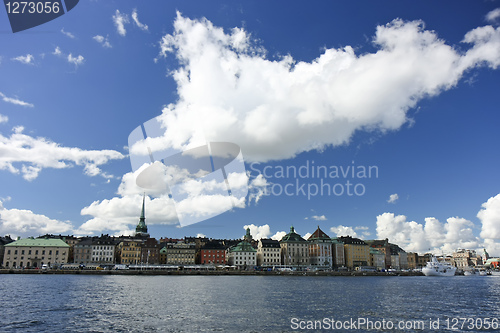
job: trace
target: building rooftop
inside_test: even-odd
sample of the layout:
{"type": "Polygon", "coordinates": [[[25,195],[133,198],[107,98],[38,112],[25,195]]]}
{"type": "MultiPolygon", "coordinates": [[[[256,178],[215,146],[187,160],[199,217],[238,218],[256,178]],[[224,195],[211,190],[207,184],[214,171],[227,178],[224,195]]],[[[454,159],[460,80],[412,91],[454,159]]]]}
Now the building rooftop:
{"type": "Polygon", "coordinates": [[[328,235],[321,230],[319,226],[318,226],[316,230],[308,239],[308,241],[321,240],[326,240],[330,241],[331,239],[328,235]]]}
{"type": "Polygon", "coordinates": [[[280,246],[279,241],[271,239],[260,239],[260,241],[262,245],[263,248],[280,248],[280,246]]]}
{"type": "Polygon", "coordinates": [[[70,246],[66,243],[60,239],[48,239],[42,238],[44,239],[36,238],[38,239],[31,238],[27,238],[25,239],[21,239],[5,245],[7,247],[23,246],[32,247],[64,247],[69,248],[70,246]]]}
{"type": "Polygon", "coordinates": [[[306,242],[301,236],[294,231],[294,227],[292,226],[291,225],[290,232],[283,237],[280,241],[281,242],[306,242]]]}
{"type": "Polygon", "coordinates": [[[235,246],[234,246],[229,249],[230,252],[256,252],[256,251],[249,242],[245,241],[242,241],[235,246]]]}
{"type": "Polygon", "coordinates": [[[360,239],[351,237],[352,236],[340,236],[342,237],[338,237],[338,240],[343,243],[345,244],[362,245],[368,245],[367,243],[360,239]]]}

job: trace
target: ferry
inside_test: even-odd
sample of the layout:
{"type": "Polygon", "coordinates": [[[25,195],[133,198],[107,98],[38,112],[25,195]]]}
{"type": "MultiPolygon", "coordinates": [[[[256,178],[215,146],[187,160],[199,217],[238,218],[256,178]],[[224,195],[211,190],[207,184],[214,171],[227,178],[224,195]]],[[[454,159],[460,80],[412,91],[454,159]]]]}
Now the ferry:
{"type": "Polygon", "coordinates": [[[439,262],[435,257],[432,257],[431,261],[427,263],[426,267],[422,268],[422,273],[426,276],[454,276],[457,268],[448,263],[439,262]]]}

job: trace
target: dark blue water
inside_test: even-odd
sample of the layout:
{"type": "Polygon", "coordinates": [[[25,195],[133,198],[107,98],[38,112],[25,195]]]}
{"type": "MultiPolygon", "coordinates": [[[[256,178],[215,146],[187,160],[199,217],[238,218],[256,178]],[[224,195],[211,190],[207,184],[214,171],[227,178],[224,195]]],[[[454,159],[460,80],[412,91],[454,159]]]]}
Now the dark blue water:
{"type": "Polygon", "coordinates": [[[500,276],[439,278],[435,277],[337,277],[275,276],[113,276],[57,275],[7,275],[0,275],[0,294],[2,298],[0,316],[0,332],[231,332],[296,332],[316,322],[316,331],[320,331],[317,322],[321,321],[323,331],[331,331],[324,324],[325,319],[335,326],[335,321],[356,322],[361,318],[372,321],[372,326],[348,326],[336,331],[380,332],[384,331],[399,332],[479,332],[479,324],[487,322],[485,318],[496,319],[498,325],[491,332],[500,331],[500,276]],[[399,322],[412,326],[414,321],[420,321],[425,325],[412,329],[398,329],[399,322]],[[393,329],[377,327],[383,320],[394,324],[393,329]],[[439,320],[439,326],[430,327],[430,320],[439,320]],[[468,322],[458,321],[462,316],[468,322]]]}

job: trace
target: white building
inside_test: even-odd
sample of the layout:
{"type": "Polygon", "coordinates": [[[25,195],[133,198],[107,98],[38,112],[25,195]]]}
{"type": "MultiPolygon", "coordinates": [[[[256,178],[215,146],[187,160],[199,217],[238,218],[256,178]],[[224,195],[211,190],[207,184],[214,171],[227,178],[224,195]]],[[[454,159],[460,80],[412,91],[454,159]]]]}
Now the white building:
{"type": "Polygon", "coordinates": [[[235,266],[239,269],[250,269],[257,265],[257,252],[252,246],[250,242],[251,240],[250,230],[248,227],[246,235],[244,240],[236,245],[227,249],[226,254],[226,260],[229,265],[235,266]]]}
{"type": "Polygon", "coordinates": [[[311,266],[327,268],[332,268],[333,263],[332,246],[332,242],[331,238],[322,231],[319,227],[316,230],[308,239],[309,245],[308,244],[309,252],[309,261],[311,266]]]}
{"type": "Polygon", "coordinates": [[[281,257],[280,252],[281,248],[279,242],[280,241],[269,239],[260,239],[258,243],[257,254],[257,265],[262,266],[273,266],[281,264],[281,257]]]}

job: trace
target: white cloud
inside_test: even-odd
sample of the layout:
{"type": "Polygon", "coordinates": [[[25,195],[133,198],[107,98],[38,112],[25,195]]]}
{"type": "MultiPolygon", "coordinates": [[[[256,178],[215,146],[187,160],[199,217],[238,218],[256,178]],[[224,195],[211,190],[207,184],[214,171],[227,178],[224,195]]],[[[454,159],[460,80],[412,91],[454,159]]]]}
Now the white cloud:
{"type": "Polygon", "coordinates": [[[79,67],[78,66],[83,64],[85,60],[83,56],[81,55],[74,57],[72,53],[70,53],[67,55],[64,53],[62,51],[59,46],[57,46],[52,54],[66,59],[68,63],[75,65],[75,67],[79,67]]]}
{"type": "Polygon", "coordinates": [[[112,45],[109,43],[108,36],[105,37],[100,35],[97,35],[92,38],[97,42],[103,46],[101,47],[108,48],[112,48],[112,45]]]}
{"type": "Polygon", "coordinates": [[[496,68],[500,63],[500,30],[489,27],[477,28],[467,33],[463,41],[472,47],[464,53],[447,44],[432,31],[425,30],[421,21],[405,22],[399,19],[377,29],[373,42],[377,48],[376,52],[357,55],[351,45],[338,49],[327,49],[317,58],[310,62],[295,61],[290,55],[278,60],[266,59],[265,52],[252,42],[249,34],[244,29],[234,29],[226,33],[206,19],[192,20],[178,14],[174,24],[174,34],[165,35],[161,42],[161,56],[173,52],[181,66],[172,74],[178,85],[179,101],[164,108],[161,119],[166,129],[163,139],[163,148],[183,149],[200,145],[202,141],[227,141],[239,144],[247,162],[277,160],[290,158],[301,152],[346,144],[356,130],[385,132],[398,129],[408,121],[407,111],[415,107],[421,99],[436,95],[455,86],[466,70],[482,65],[496,68]]]}
{"type": "Polygon", "coordinates": [[[52,54],[55,55],[61,55],[62,53],[62,52],[59,46],[57,46],[52,54]]]}
{"type": "Polygon", "coordinates": [[[323,221],[327,220],[326,216],[325,215],[317,216],[319,215],[316,215],[312,216],[313,219],[319,221],[323,221]]]}
{"type": "Polygon", "coordinates": [[[113,15],[113,21],[117,29],[118,34],[122,36],[125,36],[126,34],[125,24],[127,24],[130,22],[128,16],[128,15],[120,13],[117,9],[115,15],[113,15]]]}
{"type": "Polygon", "coordinates": [[[486,19],[488,22],[495,23],[500,17],[500,8],[497,8],[491,11],[486,15],[486,19]]]}
{"type": "Polygon", "coordinates": [[[311,233],[307,233],[303,236],[302,237],[306,240],[313,234],[311,233]]]}
{"type": "MultiPolygon", "coordinates": [[[[92,218],[81,225],[75,233],[80,234],[96,234],[104,232],[122,232],[126,230],[134,230],[139,220],[142,206],[143,190],[139,188],[133,189],[133,184],[129,184],[120,187],[118,192],[121,196],[94,202],[81,210],[81,215],[90,215],[92,218]]],[[[172,200],[165,196],[151,199],[147,197],[145,202],[146,210],[146,221],[147,225],[162,224],[178,224],[176,209],[172,200]]],[[[133,178],[131,173],[125,175],[122,180],[122,184],[130,182],[133,178]]]]}
{"type": "MultiPolygon", "coordinates": [[[[193,180],[181,184],[178,191],[185,194],[181,199],[174,202],[163,189],[150,190],[146,193],[153,198],[146,198],[146,217],[148,225],[161,224],[177,225],[182,218],[186,219],[200,217],[213,216],[223,213],[229,209],[245,207],[245,196],[239,200],[235,198],[232,202],[234,206],[223,195],[211,194],[210,190],[222,185],[215,182],[201,182],[193,180]]],[[[90,205],[82,209],[81,214],[91,216],[90,220],[84,223],[78,230],[81,234],[119,231],[133,228],[137,224],[141,206],[144,189],[138,186],[136,182],[137,177],[147,166],[147,164],[134,173],[130,172],[124,175],[117,191],[118,197],[94,202],[90,205]]],[[[232,180],[231,184],[238,184],[232,180]]],[[[234,186],[235,191],[239,190],[234,186]]]]}
{"type": "Polygon", "coordinates": [[[76,56],[78,57],[73,57],[71,53],[70,53],[67,58],[68,62],[74,64],[76,66],[78,66],[84,63],[84,57],[81,55],[76,56]]]}
{"type": "Polygon", "coordinates": [[[261,226],[257,226],[253,224],[249,224],[251,225],[246,225],[242,228],[246,231],[247,228],[250,228],[250,235],[251,233],[253,239],[258,240],[262,238],[269,238],[269,235],[271,235],[271,233],[269,225],[267,224],[261,226]]]}
{"type": "Polygon", "coordinates": [[[111,160],[120,159],[125,158],[122,154],[116,151],[110,150],[84,150],[77,148],[63,147],[56,143],[41,137],[36,138],[23,134],[23,127],[16,127],[13,134],[8,138],[0,134],[0,170],[7,170],[15,174],[22,173],[25,180],[31,180],[35,179],[43,168],[53,168],[58,169],[67,168],[77,165],[84,165],[86,175],[101,175],[106,176],[106,174],[99,170],[99,166],[105,164],[111,160]],[[18,164],[21,164],[21,170],[19,170],[18,164]]]}
{"type": "Polygon", "coordinates": [[[278,231],[280,232],[276,232],[273,236],[270,237],[271,239],[280,241],[287,233],[283,231],[278,231]]]}
{"type": "Polygon", "coordinates": [[[448,218],[446,223],[442,223],[435,218],[431,217],[425,218],[425,223],[421,224],[413,221],[407,221],[405,215],[398,215],[396,216],[392,213],[385,213],[377,217],[377,237],[380,239],[388,238],[391,243],[397,244],[405,250],[412,252],[424,253],[429,251],[438,254],[447,253],[451,253],[460,248],[473,249],[477,249],[481,244],[480,239],[473,234],[473,230],[476,226],[470,221],[462,218],[454,217],[448,218]]]}
{"type": "Polygon", "coordinates": [[[1,91],[0,93],[0,97],[2,97],[2,100],[5,102],[17,105],[28,107],[34,107],[34,105],[30,103],[22,101],[17,98],[8,97],[4,94],[1,91]]]}
{"type": "Polygon", "coordinates": [[[144,31],[148,31],[148,26],[145,24],[141,24],[143,23],[139,22],[138,16],[137,9],[134,9],[132,13],[132,18],[135,23],[140,29],[144,31]]]}
{"type": "Polygon", "coordinates": [[[386,201],[389,203],[395,203],[399,198],[398,194],[396,192],[395,194],[391,194],[388,200],[386,201]]]}
{"type": "Polygon", "coordinates": [[[481,231],[480,236],[485,239],[496,240],[500,240],[500,194],[497,195],[488,199],[487,202],[483,203],[481,209],[476,216],[482,221],[482,227],[481,231]]]}
{"type": "Polygon", "coordinates": [[[9,122],[8,121],[8,117],[4,115],[0,114],[0,124],[3,123],[9,122]]]}
{"type": "Polygon", "coordinates": [[[358,237],[359,237],[352,227],[342,226],[344,225],[338,225],[340,226],[332,227],[331,226],[330,231],[336,234],[337,237],[345,236],[358,237]]]}
{"type": "Polygon", "coordinates": [[[62,28],[61,31],[61,33],[72,39],[76,38],[75,37],[71,32],[64,31],[64,28],[62,28]]]}
{"type": "Polygon", "coordinates": [[[14,237],[18,236],[27,237],[37,235],[42,235],[48,233],[60,234],[70,232],[73,227],[70,221],[61,221],[49,218],[44,215],[36,214],[29,210],[9,209],[4,208],[2,202],[0,202],[0,235],[6,235],[8,234],[14,237]]]}
{"type": "Polygon", "coordinates": [[[19,56],[11,59],[11,60],[20,62],[24,64],[28,64],[33,65],[34,63],[34,56],[30,54],[25,55],[27,56],[19,56]]]}
{"type": "MultiPolygon", "coordinates": [[[[250,180],[249,185],[248,183],[249,197],[249,202],[254,201],[258,203],[261,198],[265,195],[268,187],[270,185],[266,178],[261,174],[258,175],[258,176],[250,180]]],[[[250,178],[250,174],[248,174],[249,179],[250,178]]]]}
{"type": "Polygon", "coordinates": [[[206,235],[201,233],[197,233],[196,238],[206,238],[207,236],[206,235]]]}

